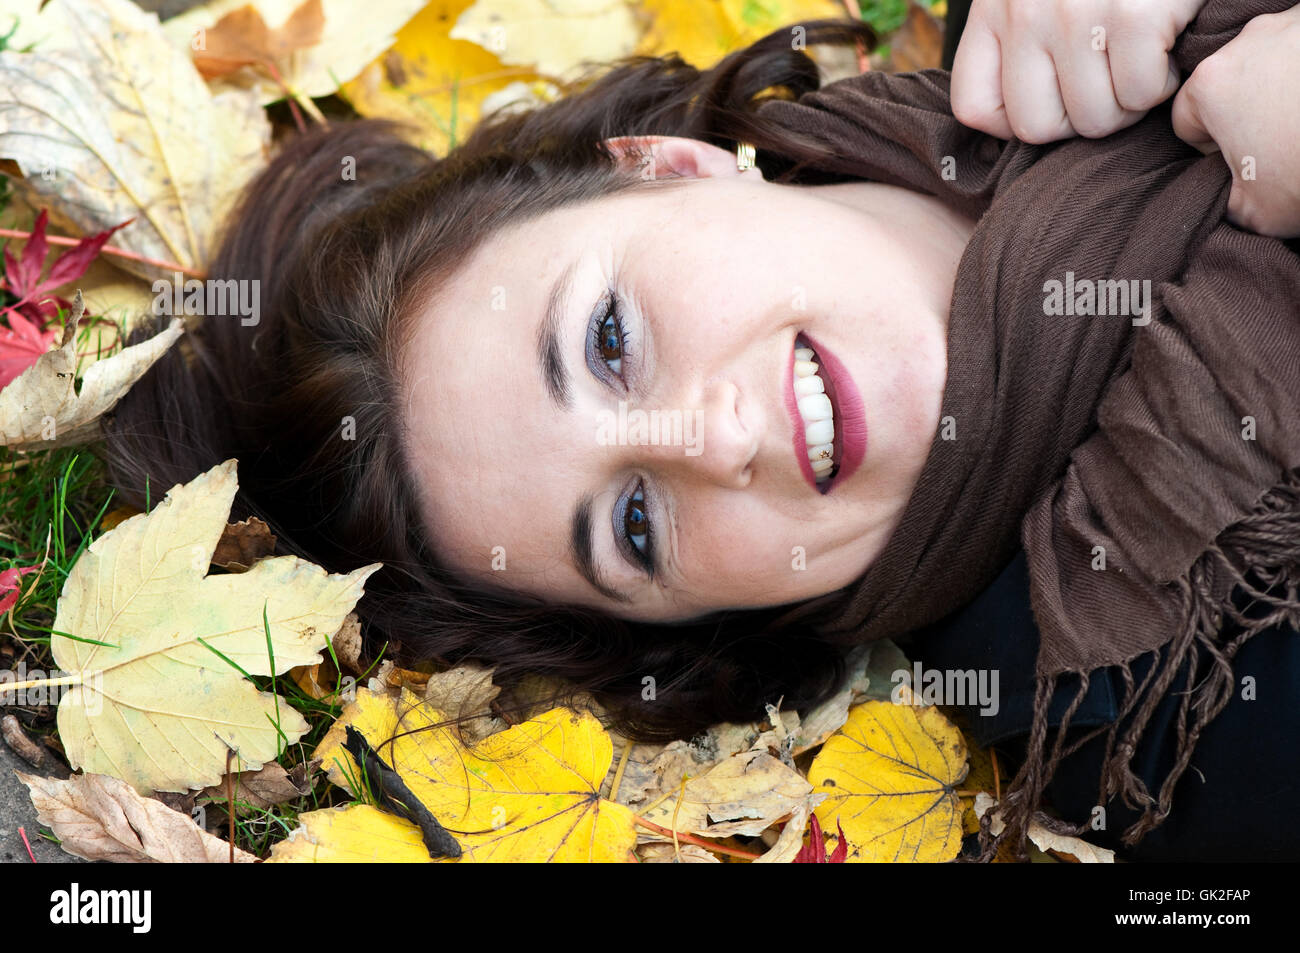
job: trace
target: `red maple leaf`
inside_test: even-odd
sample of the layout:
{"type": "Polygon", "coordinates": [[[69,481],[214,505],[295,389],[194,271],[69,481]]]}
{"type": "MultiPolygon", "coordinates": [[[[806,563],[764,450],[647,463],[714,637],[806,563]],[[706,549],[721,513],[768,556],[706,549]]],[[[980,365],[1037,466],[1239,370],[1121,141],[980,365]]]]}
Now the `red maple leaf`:
{"type": "Polygon", "coordinates": [[[826,852],[824,838],[817,816],[813,814],[810,820],[810,838],[808,843],[804,845],[794,859],[793,863],[845,863],[847,854],[847,840],[843,832],[838,817],[836,818],[839,841],[837,846],[828,859],[826,852]]]}
{"type": "Polygon", "coordinates": [[[8,612],[11,607],[16,604],[20,594],[20,577],[39,568],[39,565],[23,567],[16,567],[0,572],[0,614],[8,612]]]}
{"type": "Polygon", "coordinates": [[[81,277],[113,233],[130,223],[133,219],[80,241],[57,258],[42,281],[41,276],[48,247],[45,233],[49,209],[41,209],[20,259],[15,259],[7,245],[4,250],[5,289],[20,299],[5,309],[8,315],[18,310],[30,319],[44,324],[48,318],[57,317],[58,308],[71,308],[70,303],[60,297],[44,297],[51,290],[81,277]]]}
{"type": "Polygon", "coordinates": [[[19,299],[2,310],[9,326],[0,324],[0,389],[36,362],[59,336],[59,329],[46,329],[49,322],[58,315],[58,308],[71,309],[70,301],[46,293],[82,276],[113,233],[131,221],[83,239],[56,259],[43,280],[41,276],[49,245],[45,234],[49,210],[41,209],[21,257],[16,259],[7,244],[3,252],[5,269],[4,289],[19,299]]]}
{"type": "Polygon", "coordinates": [[[29,321],[17,311],[9,312],[9,327],[0,326],[0,389],[7,385],[37,361],[40,356],[48,351],[52,343],[61,336],[58,327],[43,330],[36,324],[29,321]]]}

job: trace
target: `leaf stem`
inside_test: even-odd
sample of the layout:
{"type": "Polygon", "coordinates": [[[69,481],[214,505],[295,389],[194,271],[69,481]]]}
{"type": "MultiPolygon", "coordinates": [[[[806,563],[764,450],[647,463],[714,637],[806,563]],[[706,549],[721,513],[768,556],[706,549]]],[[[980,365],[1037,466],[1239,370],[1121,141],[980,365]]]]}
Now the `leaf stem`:
{"type": "MultiPolygon", "coordinates": [[[[760,854],[718,844],[703,838],[681,832],[676,832],[676,836],[680,841],[702,847],[712,851],[739,857],[750,860],[754,860],[761,856],[760,854]]],[[[665,837],[673,836],[675,832],[635,815],[633,819],[635,823],[665,837]]]]}
{"type": "MultiPolygon", "coordinates": [[[[120,257],[156,267],[179,272],[199,278],[205,277],[205,273],[201,270],[184,266],[174,262],[147,257],[134,252],[105,245],[100,249],[99,253],[120,257]]],[[[20,239],[31,239],[31,232],[11,229],[0,229],[0,237],[20,239]]],[[[61,236],[47,235],[46,240],[51,244],[67,246],[76,246],[80,240],[61,236]]]]}
{"type": "Polygon", "coordinates": [[[15,691],[37,687],[52,687],[64,685],[77,685],[82,683],[83,676],[80,672],[60,678],[50,678],[32,679],[22,682],[0,682],[0,693],[8,691],[15,691]]]}

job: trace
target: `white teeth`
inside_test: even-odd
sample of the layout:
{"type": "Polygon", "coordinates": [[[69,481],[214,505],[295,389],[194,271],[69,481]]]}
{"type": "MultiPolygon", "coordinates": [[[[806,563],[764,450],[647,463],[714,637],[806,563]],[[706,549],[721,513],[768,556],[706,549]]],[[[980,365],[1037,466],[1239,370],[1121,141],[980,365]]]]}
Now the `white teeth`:
{"type": "Polygon", "coordinates": [[[812,348],[796,347],[794,351],[794,370],[793,388],[799,413],[804,423],[805,437],[809,461],[816,482],[820,485],[830,480],[834,466],[834,433],[833,406],[825,391],[825,383],[818,375],[819,365],[814,359],[816,355],[812,348]]]}
{"type": "Polygon", "coordinates": [[[834,425],[832,420],[826,419],[813,422],[806,422],[805,433],[806,444],[810,446],[821,444],[832,443],[834,436],[834,425]]]}
{"type": "Polygon", "coordinates": [[[795,378],[793,382],[793,389],[797,399],[813,394],[819,394],[824,392],[824,385],[820,377],[816,375],[807,377],[795,378]]]}
{"type": "Polygon", "coordinates": [[[798,409],[806,422],[812,422],[832,419],[833,414],[830,399],[823,393],[812,394],[799,398],[797,402],[798,409]]]}

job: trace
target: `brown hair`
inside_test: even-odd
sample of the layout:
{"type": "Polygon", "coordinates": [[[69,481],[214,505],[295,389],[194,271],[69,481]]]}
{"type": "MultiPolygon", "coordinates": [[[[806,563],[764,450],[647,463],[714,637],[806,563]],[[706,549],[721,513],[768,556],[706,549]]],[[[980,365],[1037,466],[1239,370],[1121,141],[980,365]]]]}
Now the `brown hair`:
{"type": "MultiPolygon", "coordinates": [[[[496,683],[509,687],[527,674],[558,676],[603,703],[621,734],[647,741],[688,737],[716,722],[760,719],[768,702],[802,710],[831,695],[844,675],[843,649],[805,630],[774,626],[776,610],[723,613],[680,626],[631,623],[587,609],[547,604],[470,585],[438,567],[437,542],[424,531],[403,450],[396,374],[416,308],[495,230],[560,207],[648,185],[637,172],[617,163],[601,141],[623,135],[683,135],[733,150],[738,139],[754,143],[764,177],[779,182],[816,182],[826,147],[798,139],[754,114],[761,94],[796,98],[820,86],[817,65],[790,40],[802,27],[808,43],[875,43],[870,28],[851,20],[815,20],[776,31],[703,72],[674,56],[626,58],[564,100],[530,111],[486,116],[465,141],[440,160],[408,143],[396,125],[368,119],[316,129],[290,140],[248,187],[228,220],[208,277],[260,282],[260,321],[249,328],[230,316],[208,316],[184,338],[192,357],[175,348],[130,391],[105,427],[110,481],[136,506],[199,474],[230,456],[238,458],[239,491],[232,520],[256,514],[278,533],[281,548],[339,572],[380,560],[359,607],[369,644],[400,642],[399,658],[493,663],[496,683]],[[348,417],[356,439],[344,439],[348,417]]],[[[161,316],[131,336],[138,341],[168,319],[161,316]]]]}

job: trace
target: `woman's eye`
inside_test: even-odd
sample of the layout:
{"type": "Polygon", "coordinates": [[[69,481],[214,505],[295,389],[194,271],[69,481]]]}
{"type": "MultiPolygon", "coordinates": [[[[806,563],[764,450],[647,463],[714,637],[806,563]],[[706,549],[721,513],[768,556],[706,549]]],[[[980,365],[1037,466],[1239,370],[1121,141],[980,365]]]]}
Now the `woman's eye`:
{"type": "Polygon", "coordinates": [[[624,534],[640,555],[643,566],[649,571],[654,564],[648,553],[650,531],[648,514],[645,506],[643,488],[639,486],[628,502],[624,514],[624,534]]]}
{"type": "Polygon", "coordinates": [[[624,347],[622,326],[618,318],[616,306],[611,302],[610,309],[597,329],[596,334],[596,345],[601,357],[617,375],[621,375],[621,360],[623,356],[624,347]]]}

